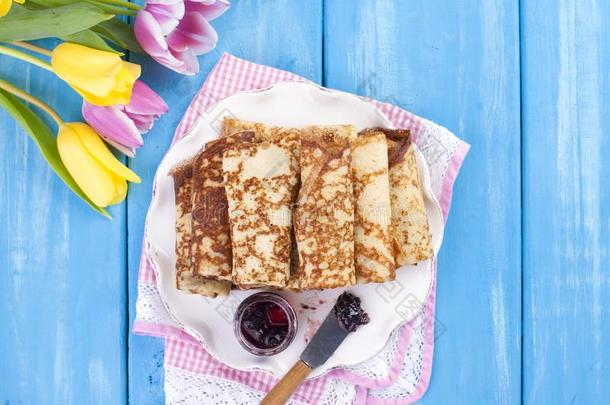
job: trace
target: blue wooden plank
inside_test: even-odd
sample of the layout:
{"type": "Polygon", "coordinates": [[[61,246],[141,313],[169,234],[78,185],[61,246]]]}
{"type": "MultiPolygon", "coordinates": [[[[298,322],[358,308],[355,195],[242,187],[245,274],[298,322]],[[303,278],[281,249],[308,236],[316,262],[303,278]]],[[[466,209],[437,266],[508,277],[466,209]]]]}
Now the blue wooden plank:
{"type": "MultiPolygon", "coordinates": [[[[211,53],[200,57],[201,73],[194,77],[185,77],[172,72],[138,55],[131,59],[143,64],[144,80],[163,96],[170,106],[171,112],[159,121],[151,132],[145,136],[145,146],[138,151],[138,156],[129,163],[142,178],[142,185],[131,190],[128,201],[130,322],[134,320],[138,269],[145,216],[150,201],[152,181],[155,171],[171,140],[174,131],[188,105],[222,52],[227,51],[239,57],[292,71],[317,82],[322,81],[322,0],[305,2],[262,1],[233,1],[231,10],[212,23],[219,33],[220,40],[217,48],[211,53]]],[[[163,386],[163,345],[159,339],[131,335],[129,343],[129,402],[135,404],[164,403],[163,386]]]]}
{"type": "MultiPolygon", "coordinates": [[[[114,220],[110,221],[96,213],[71,193],[47,166],[34,144],[7,113],[0,111],[0,185],[0,258],[2,265],[0,278],[0,404],[120,404],[126,402],[126,296],[125,209],[122,205],[111,209],[114,220]]],[[[44,99],[67,120],[80,120],[80,98],[66,85],[50,73],[1,56],[0,76],[44,99]]]]}
{"type": "Polygon", "coordinates": [[[383,1],[350,1],[328,0],[326,4],[325,56],[326,82],[328,86],[392,102],[447,127],[470,143],[472,147],[455,188],[452,210],[439,259],[437,299],[437,317],[446,330],[436,341],[432,379],[428,392],[421,402],[430,404],[517,403],[520,399],[520,306],[521,300],[520,281],[520,160],[518,2],[465,0],[450,2],[436,0],[423,2],[383,1]]]}
{"type": "Polygon", "coordinates": [[[524,402],[535,404],[573,403],[580,404],[601,404],[610,401],[610,369],[607,362],[610,357],[610,276],[608,272],[610,265],[610,161],[606,158],[610,147],[608,106],[610,102],[610,32],[606,23],[610,18],[610,4],[599,1],[526,1],[522,2],[522,39],[524,178],[524,402]]]}

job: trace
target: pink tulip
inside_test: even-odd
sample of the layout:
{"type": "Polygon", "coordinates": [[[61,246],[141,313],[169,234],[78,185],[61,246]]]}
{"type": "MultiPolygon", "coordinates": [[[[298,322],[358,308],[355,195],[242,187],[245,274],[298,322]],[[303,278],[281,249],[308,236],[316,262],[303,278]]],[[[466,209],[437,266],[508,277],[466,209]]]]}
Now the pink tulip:
{"type": "Polygon", "coordinates": [[[208,22],[223,14],[228,8],[230,4],[227,0],[148,0],[143,10],[139,11],[135,21],[134,32],[137,39],[144,50],[155,60],[161,64],[177,72],[188,75],[194,75],[200,70],[197,56],[211,51],[216,45],[218,38],[216,31],[208,22]]]}
{"type": "Polygon", "coordinates": [[[135,148],[143,146],[143,139],[141,135],[149,131],[152,127],[155,120],[168,111],[168,107],[162,98],[141,81],[137,80],[133,88],[130,103],[126,105],[99,106],[83,101],[82,112],[84,118],[91,127],[108,143],[131,158],[135,155],[135,148]]]}

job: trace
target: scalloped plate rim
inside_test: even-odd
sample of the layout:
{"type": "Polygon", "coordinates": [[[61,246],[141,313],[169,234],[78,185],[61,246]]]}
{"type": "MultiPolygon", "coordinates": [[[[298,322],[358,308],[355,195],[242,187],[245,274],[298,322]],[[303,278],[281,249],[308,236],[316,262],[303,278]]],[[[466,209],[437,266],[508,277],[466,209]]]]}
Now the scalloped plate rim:
{"type": "MultiPolygon", "coordinates": [[[[279,82],[261,89],[248,90],[237,92],[218,101],[209,106],[196,120],[186,135],[170,146],[160,163],[154,177],[153,186],[153,194],[148,212],[146,217],[144,233],[145,243],[145,256],[149,261],[155,274],[155,281],[159,294],[160,300],[171,318],[178,326],[182,330],[202,345],[212,357],[226,364],[214,349],[209,346],[200,332],[184,323],[171,307],[163,293],[165,286],[161,283],[160,266],[152,253],[162,249],[154,244],[149,236],[151,215],[159,202],[157,197],[157,185],[161,176],[167,176],[167,172],[161,172],[161,168],[165,165],[172,151],[196,137],[196,132],[200,124],[204,121],[204,117],[229,100],[242,96],[266,94],[284,86],[306,86],[322,92],[327,96],[346,97],[352,98],[355,102],[364,103],[369,106],[380,119],[385,122],[387,128],[395,128],[380,110],[362,97],[353,94],[325,88],[314,83],[298,81],[299,82],[279,82]]],[[[444,222],[441,208],[432,191],[431,187],[429,170],[422,153],[414,143],[419,170],[423,168],[420,172],[424,192],[427,202],[432,204],[434,210],[441,220],[435,236],[437,241],[434,245],[435,256],[421,263],[426,265],[426,270],[432,273],[435,259],[441,246],[444,232],[444,222]]],[[[326,368],[322,371],[314,370],[307,379],[314,379],[325,375],[330,371],[351,367],[359,363],[339,364],[326,368]]],[[[278,378],[282,375],[269,368],[254,366],[237,366],[233,364],[226,365],[244,371],[254,371],[268,373],[278,378]]],[[[422,310],[423,304],[419,309],[413,312],[410,317],[402,321],[389,331],[388,338],[397,330],[413,319],[422,310]]],[[[380,346],[368,358],[372,358],[385,347],[387,340],[386,338],[380,346]]],[[[431,291],[434,276],[432,275],[425,296],[427,300],[431,291]]],[[[195,149],[191,155],[198,153],[195,149]]]]}

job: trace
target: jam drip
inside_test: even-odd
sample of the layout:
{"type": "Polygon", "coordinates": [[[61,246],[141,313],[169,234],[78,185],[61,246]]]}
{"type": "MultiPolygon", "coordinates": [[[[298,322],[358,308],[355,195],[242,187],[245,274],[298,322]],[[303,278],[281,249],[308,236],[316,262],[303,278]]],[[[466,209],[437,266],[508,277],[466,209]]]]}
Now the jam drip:
{"type": "Polygon", "coordinates": [[[340,325],[348,332],[353,332],[361,325],[369,323],[370,319],[368,314],[361,308],[361,299],[353,294],[345,292],[339,296],[333,309],[334,313],[338,320],[340,325]]]}

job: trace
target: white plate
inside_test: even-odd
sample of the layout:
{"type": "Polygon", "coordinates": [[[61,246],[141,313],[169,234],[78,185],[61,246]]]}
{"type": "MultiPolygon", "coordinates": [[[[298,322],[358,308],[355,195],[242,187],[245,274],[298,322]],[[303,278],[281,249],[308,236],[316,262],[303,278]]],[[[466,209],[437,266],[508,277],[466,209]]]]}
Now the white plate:
{"type": "MultiPolygon", "coordinates": [[[[205,142],[218,137],[223,116],[229,116],[281,126],[295,126],[351,123],[359,129],[378,126],[392,128],[391,122],[371,104],[355,96],[304,83],[280,83],[264,90],[239,93],[224,99],[204,113],[190,133],[171,148],[159,166],[155,177],[154,194],[147,218],[145,236],[148,255],[156,274],[157,284],[162,300],[173,319],[188,333],[201,343],[213,356],[231,367],[242,370],[265,370],[279,377],[293,365],[320,323],[328,313],[336,298],[344,289],[297,293],[289,292],[280,293],[294,306],[298,316],[299,328],[294,341],[284,352],[270,357],[259,357],[248,353],[239,345],[234,335],[232,321],[234,310],[241,301],[256,291],[231,291],[229,297],[210,299],[181,292],[175,288],[175,209],[173,179],[167,174],[174,165],[195,154],[205,142]]],[[[372,357],[383,348],[391,332],[415,316],[428,295],[432,282],[432,259],[413,266],[405,266],[397,270],[397,279],[391,283],[359,285],[348,289],[361,298],[363,307],[370,314],[371,322],[350,335],[326,363],[312,372],[309,378],[318,376],[335,367],[354,365],[372,357]]],[[[441,210],[431,191],[428,168],[421,153],[417,150],[417,163],[424,187],[426,208],[430,223],[434,248],[437,254],[442,241],[443,223],[441,210]]]]}

